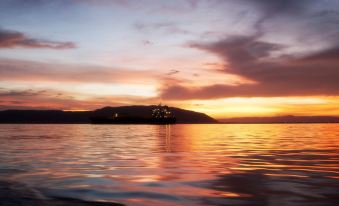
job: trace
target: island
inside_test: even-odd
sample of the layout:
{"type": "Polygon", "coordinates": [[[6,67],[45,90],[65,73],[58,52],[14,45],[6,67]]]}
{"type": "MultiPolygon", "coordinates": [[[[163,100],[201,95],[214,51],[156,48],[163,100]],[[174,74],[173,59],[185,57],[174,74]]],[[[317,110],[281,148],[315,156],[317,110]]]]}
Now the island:
{"type": "Polygon", "coordinates": [[[112,114],[112,112],[103,112],[100,115],[100,111],[95,112],[95,116],[90,117],[91,122],[94,124],[174,124],[176,123],[176,119],[175,115],[171,112],[171,110],[168,106],[159,104],[159,105],[150,107],[150,110],[138,115],[132,112],[130,114],[122,112],[116,112],[112,114]]]}
{"type": "MultiPolygon", "coordinates": [[[[91,118],[104,117],[112,117],[116,116],[127,117],[144,118],[148,118],[152,116],[154,109],[159,107],[159,105],[132,105],[134,106],[105,107],[92,111],[74,111],[52,110],[8,110],[0,111],[0,123],[7,124],[5,123],[27,124],[31,123],[32,124],[87,124],[92,123],[91,118]]],[[[168,109],[175,118],[175,123],[180,124],[205,124],[218,123],[218,121],[207,115],[203,113],[182,109],[174,107],[167,107],[168,109]]],[[[133,124],[133,122],[124,122],[127,124],[133,124]]]]}

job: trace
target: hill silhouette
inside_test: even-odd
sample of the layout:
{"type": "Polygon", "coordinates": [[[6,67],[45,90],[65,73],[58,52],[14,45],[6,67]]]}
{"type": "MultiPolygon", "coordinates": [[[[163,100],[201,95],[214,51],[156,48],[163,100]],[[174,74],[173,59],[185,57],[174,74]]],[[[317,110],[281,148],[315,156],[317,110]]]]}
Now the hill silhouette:
{"type": "MultiPolygon", "coordinates": [[[[90,116],[110,116],[116,113],[125,115],[138,116],[150,116],[152,109],[157,105],[143,106],[137,105],[134,106],[106,107],[92,111],[73,111],[51,110],[8,110],[0,111],[0,123],[43,123],[50,124],[54,123],[59,124],[81,124],[90,123],[90,116]]],[[[177,120],[177,123],[217,123],[216,120],[203,113],[196,112],[182,109],[174,107],[168,107],[177,120]]]]}

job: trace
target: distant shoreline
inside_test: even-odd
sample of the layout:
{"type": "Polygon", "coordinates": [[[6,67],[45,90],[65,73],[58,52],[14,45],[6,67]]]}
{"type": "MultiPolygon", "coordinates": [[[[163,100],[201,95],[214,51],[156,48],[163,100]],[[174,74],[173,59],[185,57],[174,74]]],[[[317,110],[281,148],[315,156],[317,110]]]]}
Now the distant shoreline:
{"type": "MultiPolygon", "coordinates": [[[[91,117],[98,116],[110,117],[117,114],[144,117],[150,116],[150,113],[157,105],[151,105],[147,106],[141,105],[133,105],[135,106],[106,107],[92,111],[73,111],[51,110],[6,110],[0,111],[0,124],[91,124],[91,117]]],[[[176,124],[316,124],[339,123],[339,116],[296,116],[290,115],[284,116],[262,117],[238,117],[219,119],[217,120],[203,113],[183,109],[172,107],[168,107],[176,119],[176,124]]],[[[119,123],[124,124],[134,125],[134,123],[119,123]]]]}

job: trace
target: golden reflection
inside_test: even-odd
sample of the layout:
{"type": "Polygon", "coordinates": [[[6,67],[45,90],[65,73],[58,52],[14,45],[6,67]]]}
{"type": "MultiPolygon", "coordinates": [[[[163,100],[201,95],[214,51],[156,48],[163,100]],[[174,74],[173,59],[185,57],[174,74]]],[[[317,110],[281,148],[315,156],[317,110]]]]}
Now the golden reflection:
{"type": "Polygon", "coordinates": [[[289,174],[279,174],[269,173],[265,173],[265,175],[269,176],[284,177],[294,177],[303,178],[307,178],[310,176],[303,175],[289,174]]]}
{"type": "Polygon", "coordinates": [[[171,125],[165,125],[166,129],[166,150],[167,152],[171,152],[171,125]]]}
{"type": "Polygon", "coordinates": [[[131,181],[138,182],[156,182],[161,178],[157,175],[135,175],[135,179],[131,181]]]}
{"type": "Polygon", "coordinates": [[[220,194],[220,195],[226,197],[230,198],[241,197],[251,197],[251,195],[245,194],[236,193],[230,192],[223,192],[221,193],[220,194]]]}
{"type": "MultiPolygon", "coordinates": [[[[320,149],[324,146],[333,145],[337,147],[339,143],[338,139],[333,139],[333,134],[326,138],[318,139],[318,133],[330,134],[336,126],[332,125],[325,129],[327,125],[297,125],[288,124],[286,125],[205,125],[173,125],[166,133],[166,152],[170,147],[172,152],[190,152],[193,156],[167,157],[163,157],[161,163],[163,167],[175,164],[177,166],[181,164],[196,165],[207,170],[212,170],[216,168],[224,168],[220,172],[224,174],[235,173],[243,171],[252,171],[266,169],[277,171],[287,169],[291,169],[295,171],[301,169],[310,171],[310,169],[318,167],[315,165],[305,165],[309,160],[303,158],[309,156],[308,150],[320,149]],[[305,162],[301,168],[293,167],[292,162],[305,162]],[[283,151],[287,154],[292,154],[295,149],[295,154],[286,158],[283,151]],[[293,139],[287,142],[286,139],[293,139]],[[309,144],[304,144],[306,140],[309,144]],[[298,130],[294,129],[298,126],[298,130]],[[220,157],[223,157],[220,162],[220,157]],[[276,154],[282,153],[277,156],[276,154]]],[[[331,161],[325,161],[324,164],[331,168],[331,161]]],[[[294,174],[285,174],[289,176],[294,174]]]]}

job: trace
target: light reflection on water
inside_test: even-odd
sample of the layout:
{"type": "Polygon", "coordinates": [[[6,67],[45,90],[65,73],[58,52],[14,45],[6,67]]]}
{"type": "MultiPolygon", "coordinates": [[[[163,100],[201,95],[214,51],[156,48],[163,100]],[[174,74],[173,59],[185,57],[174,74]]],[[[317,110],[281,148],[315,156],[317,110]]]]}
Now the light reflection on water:
{"type": "Polygon", "coordinates": [[[131,205],[334,205],[339,205],[339,124],[301,124],[271,125],[264,125],[85,125],[0,125],[0,178],[23,183],[42,192],[44,195],[56,197],[68,197],[89,200],[115,202],[131,205]]]}

